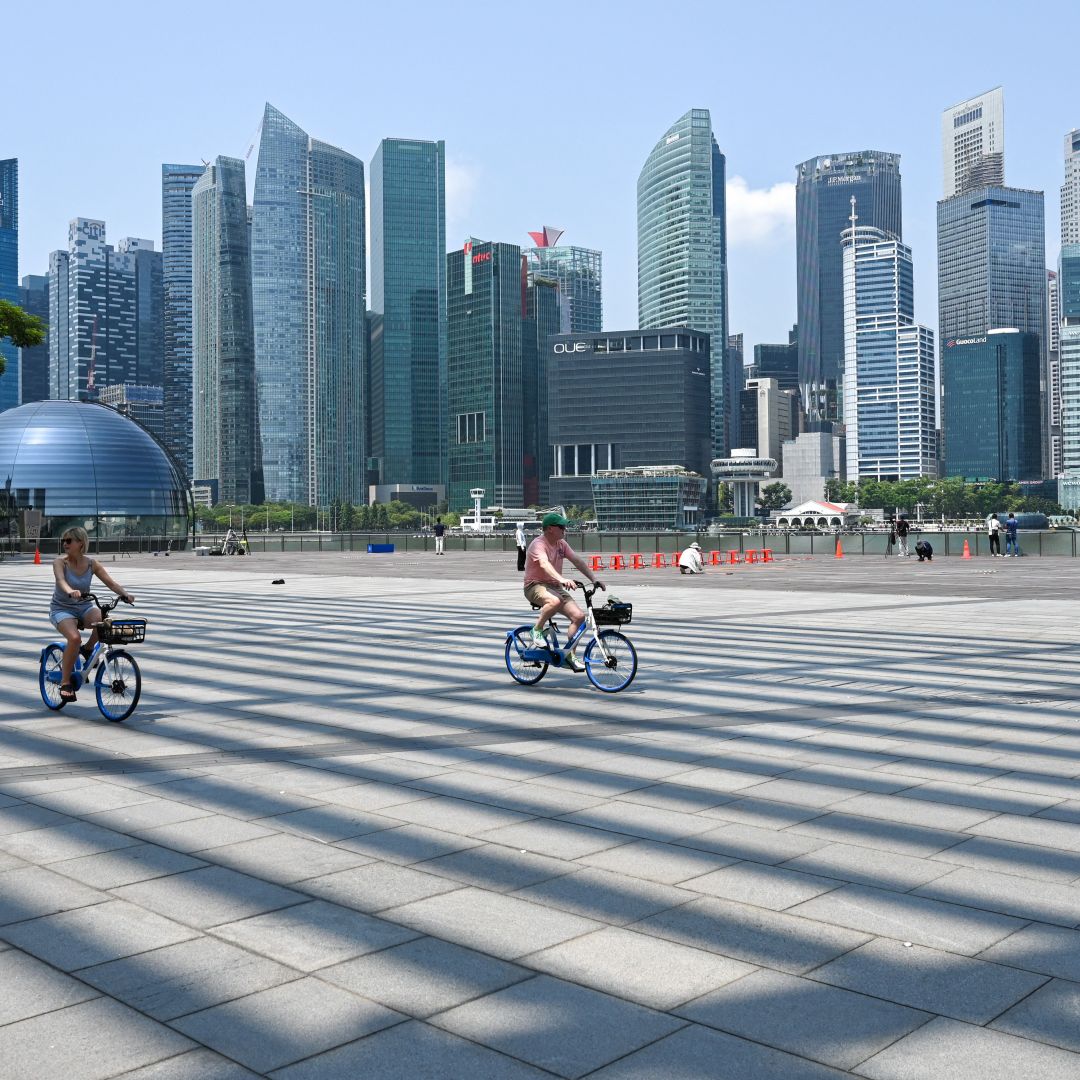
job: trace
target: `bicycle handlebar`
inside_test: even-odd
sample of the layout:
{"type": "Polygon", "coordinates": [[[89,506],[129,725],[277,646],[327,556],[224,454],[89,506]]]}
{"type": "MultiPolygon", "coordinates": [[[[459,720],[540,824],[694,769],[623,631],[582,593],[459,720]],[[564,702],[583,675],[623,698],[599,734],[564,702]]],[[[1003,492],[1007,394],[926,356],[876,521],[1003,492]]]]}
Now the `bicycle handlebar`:
{"type": "Polygon", "coordinates": [[[101,602],[95,594],[91,593],[82,593],[82,600],[92,600],[102,613],[103,616],[108,614],[117,607],[124,597],[117,595],[111,601],[101,602]]]}
{"type": "Polygon", "coordinates": [[[591,599],[597,590],[606,590],[606,586],[600,583],[593,583],[590,585],[575,578],[575,584],[580,587],[585,598],[587,604],[591,605],[591,599]]]}

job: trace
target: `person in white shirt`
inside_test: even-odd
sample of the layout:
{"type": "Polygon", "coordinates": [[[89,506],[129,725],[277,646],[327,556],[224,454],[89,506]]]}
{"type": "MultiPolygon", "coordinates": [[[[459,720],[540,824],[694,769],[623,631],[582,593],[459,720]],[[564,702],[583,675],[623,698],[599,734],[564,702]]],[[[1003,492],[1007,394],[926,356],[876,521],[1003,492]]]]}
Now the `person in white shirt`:
{"type": "Polygon", "coordinates": [[[523,572],[525,568],[526,554],[528,546],[524,528],[524,522],[518,521],[516,527],[515,536],[515,540],[517,551],[517,568],[519,572],[523,572]]]}
{"type": "Polygon", "coordinates": [[[697,542],[693,542],[681,554],[679,560],[680,574],[699,574],[704,572],[704,561],[701,547],[697,542]]]}
{"type": "Polygon", "coordinates": [[[987,529],[989,538],[990,556],[995,557],[1001,555],[1000,544],[1000,537],[1001,523],[996,513],[993,513],[987,520],[987,529]]]}

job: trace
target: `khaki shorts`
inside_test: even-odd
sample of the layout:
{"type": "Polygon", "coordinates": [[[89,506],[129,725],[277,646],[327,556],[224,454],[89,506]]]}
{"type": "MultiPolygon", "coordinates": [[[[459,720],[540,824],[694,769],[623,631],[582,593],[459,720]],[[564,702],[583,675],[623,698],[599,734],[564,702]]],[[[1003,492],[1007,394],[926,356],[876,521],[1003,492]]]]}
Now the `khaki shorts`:
{"type": "Polygon", "coordinates": [[[524,587],[525,596],[533,606],[542,607],[547,600],[547,594],[554,594],[562,600],[573,600],[572,594],[566,589],[556,584],[532,583],[524,587]]]}

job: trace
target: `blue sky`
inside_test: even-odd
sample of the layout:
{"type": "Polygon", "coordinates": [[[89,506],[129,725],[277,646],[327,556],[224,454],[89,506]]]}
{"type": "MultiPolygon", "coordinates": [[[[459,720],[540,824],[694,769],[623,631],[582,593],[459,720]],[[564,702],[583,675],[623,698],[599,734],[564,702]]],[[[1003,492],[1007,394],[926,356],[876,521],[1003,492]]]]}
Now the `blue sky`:
{"type": "Polygon", "coordinates": [[[67,221],[75,215],[104,218],[112,241],[130,234],[160,240],[160,164],[247,153],[267,99],[315,136],[369,160],[382,136],[444,138],[448,157],[448,247],[469,236],[525,244],[528,230],[549,224],[566,228],[564,241],[603,250],[605,325],[617,329],[636,326],[636,177],[645,158],[667,126],[690,107],[708,107],[729,168],[730,326],[754,342],[783,340],[795,316],[794,165],[816,154],[871,148],[902,154],[904,238],[915,254],[917,318],[936,327],[934,204],[941,194],[940,112],[948,105],[1000,84],[1005,87],[1006,179],[1010,185],[1046,190],[1048,260],[1056,263],[1063,134],[1080,123],[1080,85],[1064,38],[1077,32],[1076,4],[1051,0],[1037,5],[840,2],[704,3],[469,3],[205,3],[16,4],[3,18],[12,47],[2,50],[6,105],[0,125],[0,157],[18,156],[21,170],[20,274],[46,272],[49,251],[66,245],[67,221]]]}

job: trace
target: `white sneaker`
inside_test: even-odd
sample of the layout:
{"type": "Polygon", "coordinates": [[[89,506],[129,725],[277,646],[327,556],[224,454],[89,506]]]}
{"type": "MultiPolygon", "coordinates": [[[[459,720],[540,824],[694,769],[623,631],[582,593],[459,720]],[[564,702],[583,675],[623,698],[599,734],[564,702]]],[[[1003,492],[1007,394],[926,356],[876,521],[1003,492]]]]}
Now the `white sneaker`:
{"type": "Polygon", "coordinates": [[[547,647],[548,642],[542,630],[538,630],[534,627],[531,631],[531,643],[537,647],[547,647]]]}
{"type": "Polygon", "coordinates": [[[586,670],[585,666],[577,657],[573,652],[566,654],[565,661],[572,671],[580,673],[586,670]]]}

